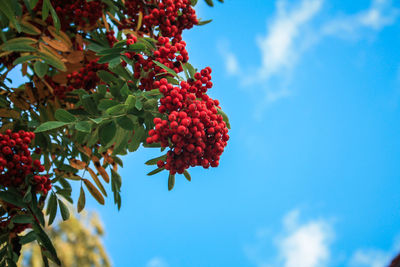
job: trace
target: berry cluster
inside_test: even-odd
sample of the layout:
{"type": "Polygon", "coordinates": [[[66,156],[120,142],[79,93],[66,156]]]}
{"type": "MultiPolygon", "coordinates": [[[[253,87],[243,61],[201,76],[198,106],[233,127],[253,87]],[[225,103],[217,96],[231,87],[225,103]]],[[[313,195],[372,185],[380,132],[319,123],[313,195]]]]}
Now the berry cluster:
{"type": "Polygon", "coordinates": [[[29,148],[29,146],[35,137],[34,132],[29,132],[21,131],[13,133],[11,130],[7,130],[5,134],[0,134],[0,186],[5,187],[14,187],[23,190],[25,190],[28,185],[32,186],[36,193],[42,193],[45,195],[51,188],[51,181],[47,175],[39,175],[39,173],[44,171],[45,169],[39,160],[33,160],[29,148]]]}
{"type": "MultiPolygon", "coordinates": [[[[134,76],[136,79],[140,79],[139,89],[144,90],[151,90],[158,87],[154,87],[154,82],[157,75],[163,73],[167,73],[164,69],[154,64],[153,60],[157,61],[178,73],[183,72],[182,64],[187,62],[189,58],[188,53],[186,49],[186,43],[183,41],[175,42],[177,41],[171,43],[169,38],[165,37],[159,37],[157,43],[156,42],[157,50],[153,52],[153,56],[146,57],[140,54],[137,54],[133,52],[129,52],[125,54],[128,58],[136,60],[134,67],[134,76]]],[[[129,40],[133,40],[128,38],[127,43],[129,40]]]]}
{"type": "Polygon", "coordinates": [[[97,64],[98,59],[94,59],[86,64],[86,65],[79,70],[67,75],[67,81],[66,85],[60,85],[55,83],[47,76],[47,80],[54,90],[54,95],[61,99],[65,99],[67,93],[77,89],[83,89],[87,91],[93,89],[100,83],[100,79],[97,74],[97,71],[102,70],[108,70],[108,64],[97,64]]]}
{"type": "Polygon", "coordinates": [[[123,21],[121,26],[119,26],[120,29],[127,28],[131,28],[135,29],[137,24],[139,23],[139,13],[144,14],[141,30],[146,33],[152,32],[153,27],[157,26],[159,30],[160,35],[175,38],[179,41],[182,40],[181,34],[184,29],[189,29],[198,23],[195,11],[191,5],[190,0],[158,0],[154,1],[130,0],[125,1],[126,10],[125,12],[129,18],[123,21]]]}
{"type": "MultiPolygon", "coordinates": [[[[9,215],[10,213],[15,213],[15,215],[11,215],[7,218],[4,218],[3,221],[0,222],[0,232],[4,232],[1,230],[9,228],[9,226],[13,217],[15,217],[17,211],[20,212],[21,212],[19,208],[15,208],[11,209],[8,207],[6,207],[10,209],[9,211],[9,215]]],[[[13,223],[13,226],[11,230],[13,233],[18,234],[29,228],[33,227],[32,226],[31,224],[23,223],[13,223]]]]}
{"type": "Polygon", "coordinates": [[[106,38],[111,48],[112,46],[113,48],[114,43],[115,43],[119,40],[113,35],[116,33],[112,30],[107,32],[106,33],[106,38]]]}
{"type": "MultiPolygon", "coordinates": [[[[77,26],[84,27],[89,25],[90,26],[94,25],[97,21],[102,16],[103,10],[105,6],[101,1],[97,1],[75,0],[51,0],[52,5],[54,6],[57,14],[60,19],[63,28],[70,28],[68,27],[72,22],[77,26]]],[[[42,6],[38,4],[39,8],[42,6]]]]}
{"type": "Polygon", "coordinates": [[[154,86],[159,89],[164,96],[160,101],[159,112],[168,115],[167,119],[154,118],[155,129],[150,130],[146,143],[160,143],[162,147],[169,147],[171,151],[168,151],[166,161],[161,160],[157,163],[158,167],[168,169],[171,174],[182,173],[191,166],[216,167],[219,165],[219,159],[229,139],[228,130],[222,116],[218,114],[219,102],[204,94],[211,85],[209,77],[212,70],[208,67],[195,75],[201,79],[190,82],[181,82],[180,87],[174,86],[168,82],[165,78],[158,81],[154,82],[154,86]]]}

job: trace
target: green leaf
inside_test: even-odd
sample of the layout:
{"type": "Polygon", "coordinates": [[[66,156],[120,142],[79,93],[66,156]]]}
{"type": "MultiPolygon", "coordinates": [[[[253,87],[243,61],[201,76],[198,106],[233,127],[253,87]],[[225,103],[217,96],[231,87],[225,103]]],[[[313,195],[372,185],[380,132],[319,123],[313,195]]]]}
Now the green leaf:
{"type": "Polygon", "coordinates": [[[98,117],[100,118],[94,118],[96,119],[90,118],[88,119],[96,124],[100,124],[104,119],[103,117],[98,117]]]}
{"type": "Polygon", "coordinates": [[[17,215],[13,217],[11,221],[14,223],[19,223],[23,224],[32,223],[33,219],[33,217],[29,215],[17,215]]]}
{"type": "Polygon", "coordinates": [[[75,124],[75,127],[78,131],[86,133],[90,133],[91,131],[91,126],[92,126],[90,122],[86,121],[79,121],[79,122],[75,124]]]}
{"type": "Polygon", "coordinates": [[[161,160],[165,161],[167,157],[166,153],[165,155],[159,156],[161,157],[154,158],[150,160],[149,160],[144,164],[149,165],[156,165],[159,160],[161,160]]]}
{"type": "Polygon", "coordinates": [[[191,177],[188,171],[186,170],[185,169],[184,174],[185,178],[189,181],[191,181],[191,177]]]}
{"type": "Polygon", "coordinates": [[[139,111],[142,110],[143,106],[143,102],[142,101],[140,98],[136,98],[135,106],[137,110],[138,109],[139,111]]]}
{"type": "Polygon", "coordinates": [[[128,105],[128,109],[130,109],[134,107],[136,102],[136,97],[132,95],[129,95],[125,101],[125,104],[128,105]]]}
{"type": "Polygon", "coordinates": [[[45,63],[39,62],[41,61],[36,61],[34,65],[34,70],[37,75],[41,78],[43,78],[46,74],[48,70],[48,65],[45,63]]]}
{"type": "Polygon", "coordinates": [[[142,140],[145,135],[145,130],[143,126],[141,124],[139,127],[135,128],[135,132],[133,138],[131,142],[128,146],[128,150],[131,152],[132,152],[136,151],[139,147],[142,140]]]}
{"type": "Polygon", "coordinates": [[[61,266],[61,263],[58,257],[55,249],[50,239],[41,227],[41,226],[36,223],[34,223],[33,228],[37,235],[37,238],[41,246],[43,247],[49,252],[50,258],[53,261],[57,264],[61,266]]]}
{"type": "Polygon", "coordinates": [[[43,132],[55,129],[68,125],[69,124],[65,122],[55,121],[49,121],[40,125],[34,132],[37,133],[43,132]]]}
{"type": "Polygon", "coordinates": [[[37,42],[37,40],[31,38],[25,37],[17,37],[19,38],[14,38],[9,40],[2,45],[1,48],[2,50],[7,51],[21,51],[34,52],[38,50],[31,46],[32,44],[36,44],[37,42]]]}
{"type": "Polygon", "coordinates": [[[106,55],[100,58],[97,63],[100,64],[108,63],[116,59],[120,60],[120,54],[109,54],[111,55],[106,55]]]}
{"type": "Polygon", "coordinates": [[[219,113],[223,118],[223,120],[226,124],[228,129],[231,129],[231,125],[230,124],[229,119],[225,112],[224,112],[219,108],[217,108],[218,115],[219,113]]]}
{"type": "Polygon", "coordinates": [[[70,213],[68,207],[59,199],[58,198],[58,203],[59,205],[62,218],[64,221],[68,219],[69,219],[70,215],[70,213]]]}
{"type": "Polygon", "coordinates": [[[128,46],[128,51],[135,52],[144,52],[146,49],[146,45],[142,43],[138,42],[134,44],[128,46]]]}
{"type": "Polygon", "coordinates": [[[48,224],[49,225],[51,225],[53,222],[56,216],[57,212],[57,198],[55,194],[53,192],[50,196],[47,207],[46,214],[49,215],[48,224]]]}
{"type": "Polygon", "coordinates": [[[212,0],[205,0],[205,1],[209,6],[213,7],[214,5],[212,0]]]}
{"type": "Polygon", "coordinates": [[[153,60],[154,63],[158,66],[165,70],[170,74],[171,74],[176,77],[179,77],[177,73],[173,70],[169,68],[163,64],[157,61],[153,60]]]}
{"type": "Polygon", "coordinates": [[[202,26],[207,24],[211,22],[212,22],[211,18],[210,20],[201,21],[201,19],[197,25],[202,26]]]}
{"type": "Polygon", "coordinates": [[[148,173],[147,175],[150,176],[154,175],[164,170],[166,168],[158,168],[148,173]]]}
{"type": "Polygon", "coordinates": [[[111,122],[107,122],[100,125],[99,133],[100,143],[103,145],[107,145],[114,137],[116,133],[116,125],[114,121],[109,121],[111,122]]]}
{"type": "Polygon", "coordinates": [[[197,2],[199,1],[197,0],[190,0],[192,6],[196,6],[197,2]]]}
{"type": "Polygon", "coordinates": [[[194,79],[194,76],[196,72],[195,68],[189,63],[185,63],[183,66],[187,69],[189,74],[190,78],[194,79]]]}
{"type": "Polygon", "coordinates": [[[39,57],[48,64],[60,70],[61,71],[66,71],[67,69],[65,65],[60,59],[56,57],[51,55],[51,54],[43,52],[38,52],[39,57]]]}
{"type": "Polygon", "coordinates": [[[24,63],[28,61],[30,61],[39,59],[39,57],[37,56],[31,55],[28,55],[20,57],[13,61],[13,65],[16,65],[24,63]]]}
{"type": "Polygon", "coordinates": [[[20,207],[26,207],[26,203],[23,202],[21,197],[17,197],[19,196],[10,192],[5,191],[1,191],[0,194],[0,199],[6,202],[14,205],[20,207]]]}
{"type": "Polygon", "coordinates": [[[16,15],[12,6],[12,2],[10,2],[14,0],[0,0],[0,7],[1,5],[0,12],[1,12],[5,15],[16,28],[18,32],[21,32],[21,28],[20,25],[16,19],[16,15]]]}
{"type": "Polygon", "coordinates": [[[125,116],[118,118],[116,121],[119,126],[124,129],[130,131],[134,130],[135,125],[134,124],[130,118],[126,116],[125,116]]]}
{"type": "Polygon", "coordinates": [[[175,184],[175,175],[170,174],[168,178],[168,189],[170,192],[173,188],[175,184]]]}
{"type": "Polygon", "coordinates": [[[54,8],[51,4],[49,1],[50,0],[44,0],[49,2],[50,3],[48,3],[50,11],[53,21],[55,27],[57,32],[60,30],[61,26],[60,19],[59,19],[57,14],[54,8]]]}
{"type": "Polygon", "coordinates": [[[107,109],[106,112],[107,114],[112,115],[120,115],[125,113],[126,111],[127,106],[124,104],[119,104],[117,105],[116,105],[107,109]]]}
{"type": "Polygon", "coordinates": [[[97,74],[100,78],[103,81],[107,83],[114,82],[118,79],[115,76],[108,72],[103,70],[99,70],[97,73],[97,74]]]}
{"type": "Polygon", "coordinates": [[[55,118],[59,121],[67,123],[74,122],[77,120],[75,116],[66,110],[64,109],[57,109],[55,113],[55,118]]]}
{"type": "Polygon", "coordinates": [[[81,99],[83,105],[86,111],[94,115],[98,113],[98,110],[94,100],[92,96],[90,95],[83,95],[81,99]]]}
{"type": "Polygon", "coordinates": [[[49,6],[50,4],[48,0],[44,0],[43,2],[42,9],[42,20],[44,20],[44,22],[47,18],[49,14],[49,10],[50,8],[49,6]]]}
{"type": "Polygon", "coordinates": [[[25,235],[21,237],[20,238],[19,243],[22,245],[28,244],[28,243],[32,242],[37,239],[37,235],[36,235],[35,231],[31,231],[25,235]]]}
{"type": "Polygon", "coordinates": [[[119,174],[112,169],[111,170],[111,181],[112,189],[114,196],[114,203],[118,205],[118,209],[120,209],[121,205],[121,201],[120,190],[122,182],[122,180],[119,174]]]}
{"type": "Polygon", "coordinates": [[[84,209],[86,201],[85,198],[85,193],[82,186],[81,185],[79,199],[78,198],[77,208],[79,214],[83,209],[84,209]]]}
{"type": "Polygon", "coordinates": [[[114,100],[108,99],[104,99],[100,101],[98,107],[101,110],[106,110],[119,104],[119,102],[114,100]]]}

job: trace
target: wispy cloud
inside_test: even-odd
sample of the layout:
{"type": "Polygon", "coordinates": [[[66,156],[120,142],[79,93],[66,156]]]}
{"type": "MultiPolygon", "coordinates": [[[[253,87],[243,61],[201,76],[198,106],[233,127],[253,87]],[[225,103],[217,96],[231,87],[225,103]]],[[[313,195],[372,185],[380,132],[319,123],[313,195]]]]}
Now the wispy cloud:
{"type": "Polygon", "coordinates": [[[385,267],[389,265],[391,260],[399,253],[400,249],[400,239],[398,238],[390,249],[386,251],[384,250],[372,248],[366,249],[360,249],[354,252],[354,253],[350,260],[350,267],[385,267]]]}
{"type": "Polygon", "coordinates": [[[319,219],[313,220],[303,223],[298,222],[300,213],[297,209],[288,213],[283,220],[283,233],[279,236],[275,237],[276,243],[275,245],[278,251],[275,258],[266,257],[269,251],[262,251],[263,243],[268,241],[267,235],[259,235],[259,243],[254,246],[247,246],[245,250],[249,258],[259,267],[270,267],[274,266],[295,267],[318,267],[325,266],[330,257],[330,247],[334,234],[331,225],[327,220],[319,219]]]}
{"type": "Polygon", "coordinates": [[[258,46],[261,52],[262,63],[258,74],[259,74],[258,78],[264,80],[282,71],[286,71],[295,65],[302,51],[299,48],[298,44],[303,42],[304,35],[303,34],[304,28],[318,13],[322,6],[322,0],[304,0],[297,6],[288,7],[288,3],[283,0],[279,0],[276,5],[277,7],[277,14],[267,26],[268,30],[266,36],[258,37],[257,42],[258,46]]]}
{"type": "Polygon", "coordinates": [[[373,0],[369,8],[361,11],[355,14],[340,16],[329,21],[323,26],[322,30],[322,34],[333,35],[341,37],[353,38],[359,35],[360,32],[364,30],[371,30],[378,31],[382,29],[386,26],[394,24],[399,15],[399,10],[394,7],[391,0],[373,0]]]}
{"type": "Polygon", "coordinates": [[[146,267],[169,267],[168,263],[163,259],[159,257],[155,257],[151,259],[147,262],[146,267]]]}
{"type": "Polygon", "coordinates": [[[229,50],[229,46],[224,47],[220,52],[225,61],[226,70],[229,75],[241,74],[237,76],[245,87],[256,85],[266,93],[264,99],[256,108],[256,116],[262,114],[265,106],[293,94],[292,76],[296,66],[301,60],[305,52],[319,43],[324,37],[329,36],[344,38],[354,38],[360,36],[363,31],[377,32],[390,25],[394,24],[399,16],[400,12],[393,4],[391,0],[371,0],[369,7],[354,14],[340,15],[334,15],[327,19],[318,19],[319,24],[315,22],[323,7],[324,0],[301,0],[295,1],[277,0],[275,14],[268,20],[265,35],[261,35],[256,38],[256,43],[260,51],[260,65],[251,67],[252,71],[243,74],[243,68],[239,70],[238,58],[229,50]]]}
{"type": "Polygon", "coordinates": [[[239,64],[236,55],[232,53],[229,47],[229,43],[226,41],[220,41],[218,45],[218,49],[223,58],[224,58],[226,71],[229,75],[234,75],[239,74],[239,64]]]}

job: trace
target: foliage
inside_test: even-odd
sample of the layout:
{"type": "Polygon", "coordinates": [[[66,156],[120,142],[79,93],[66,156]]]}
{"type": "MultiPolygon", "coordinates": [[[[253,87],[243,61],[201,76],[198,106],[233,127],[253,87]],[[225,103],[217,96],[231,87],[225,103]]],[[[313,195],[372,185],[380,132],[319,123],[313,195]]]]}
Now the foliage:
{"type": "MultiPolygon", "coordinates": [[[[115,204],[120,208],[122,180],[117,169],[123,166],[122,156],[135,151],[140,147],[161,149],[161,157],[147,161],[146,165],[158,165],[149,175],[168,170],[168,190],[173,189],[176,174],[182,174],[190,181],[189,167],[200,166],[206,168],[218,166],[220,156],[227,145],[229,122],[218,101],[210,98],[206,92],[213,87],[211,80],[211,68],[207,67],[199,71],[190,64],[186,44],[182,39],[182,32],[196,25],[204,25],[210,21],[199,21],[193,8],[197,4],[195,0],[0,0],[1,45],[0,50],[0,266],[14,266],[19,257],[22,245],[37,241],[45,266],[51,261],[57,264],[62,263],[45,229],[44,209],[47,216],[47,224],[51,226],[58,212],[64,221],[70,218],[70,212],[66,202],[73,203],[71,182],[80,183],[80,192],[77,207],[78,211],[84,210],[87,191],[102,205],[107,197],[106,184],[110,184],[115,204]],[[29,80],[16,87],[10,86],[20,81],[11,81],[7,74],[17,66],[21,71],[21,78],[29,80]],[[21,234],[25,229],[33,229],[28,234],[21,234]]],[[[208,5],[213,6],[212,0],[205,0],[208,5]]]]}
{"type": "MultiPolygon", "coordinates": [[[[62,251],[59,256],[61,262],[63,266],[101,267],[106,267],[111,265],[101,239],[104,234],[103,227],[97,215],[93,213],[82,212],[80,215],[72,215],[68,221],[61,221],[54,226],[50,226],[46,231],[52,240],[57,251],[62,251]]],[[[40,248],[37,244],[31,243],[22,249],[22,254],[18,263],[18,266],[23,267],[42,267],[42,261],[40,248]]],[[[54,266],[56,265],[50,262],[50,266],[54,266]]]]}

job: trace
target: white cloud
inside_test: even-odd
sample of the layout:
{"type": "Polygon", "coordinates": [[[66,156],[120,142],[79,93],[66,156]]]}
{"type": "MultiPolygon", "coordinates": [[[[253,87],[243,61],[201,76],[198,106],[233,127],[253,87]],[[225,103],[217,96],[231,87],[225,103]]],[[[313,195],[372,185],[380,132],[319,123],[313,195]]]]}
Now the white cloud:
{"type": "Polygon", "coordinates": [[[316,267],[323,266],[329,260],[330,254],[329,246],[332,239],[332,231],[329,223],[323,220],[314,220],[301,225],[298,222],[299,211],[293,211],[286,216],[285,221],[286,228],[288,231],[286,236],[278,242],[279,245],[280,257],[284,263],[284,267],[316,267]]]}
{"type": "Polygon", "coordinates": [[[169,266],[165,260],[159,257],[155,257],[153,258],[147,262],[146,267],[167,267],[169,266]]]}
{"type": "Polygon", "coordinates": [[[299,48],[299,43],[303,43],[302,38],[304,38],[304,28],[318,13],[322,6],[322,0],[302,0],[299,5],[288,8],[287,2],[283,0],[278,0],[276,4],[277,8],[277,13],[273,20],[267,26],[268,30],[267,35],[263,37],[258,37],[257,42],[261,52],[262,63],[259,72],[259,77],[263,80],[267,79],[271,76],[287,70],[294,66],[302,51],[299,48]]]}
{"type": "Polygon", "coordinates": [[[326,23],[322,30],[323,34],[334,35],[341,37],[354,37],[358,35],[361,31],[366,30],[373,30],[378,31],[387,26],[394,24],[399,14],[399,10],[394,7],[391,0],[373,0],[369,8],[361,11],[355,14],[343,16],[337,18],[330,21],[326,23]]]}
{"type": "Polygon", "coordinates": [[[276,245],[278,251],[277,256],[273,258],[266,256],[270,250],[267,250],[265,243],[269,240],[268,231],[259,231],[258,235],[259,243],[254,246],[246,246],[245,251],[250,259],[259,267],[270,267],[274,266],[295,267],[319,267],[324,266],[329,261],[330,255],[330,245],[334,235],[330,224],[327,220],[319,219],[309,221],[305,223],[299,223],[299,211],[295,210],[287,214],[283,221],[283,235],[276,237],[276,245]]]}
{"type": "Polygon", "coordinates": [[[225,63],[226,72],[230,75],[234,75],[239,74],[239,64],[236,55],[230,51],[229,47],[229,43],[227,41],[223,41],[218,44],[218,48],[220,53],[224,59],[225,63]]]}
{"type": "Polygon", "coordinates": [[[360,249],[354,252],[350,260],[349,266],[353,267],[384,267],[388,266],[393,258],[399,253],[400,247],[400,239],[397,239],[392,247],[388,251],[377,249],[360,249]]]}

